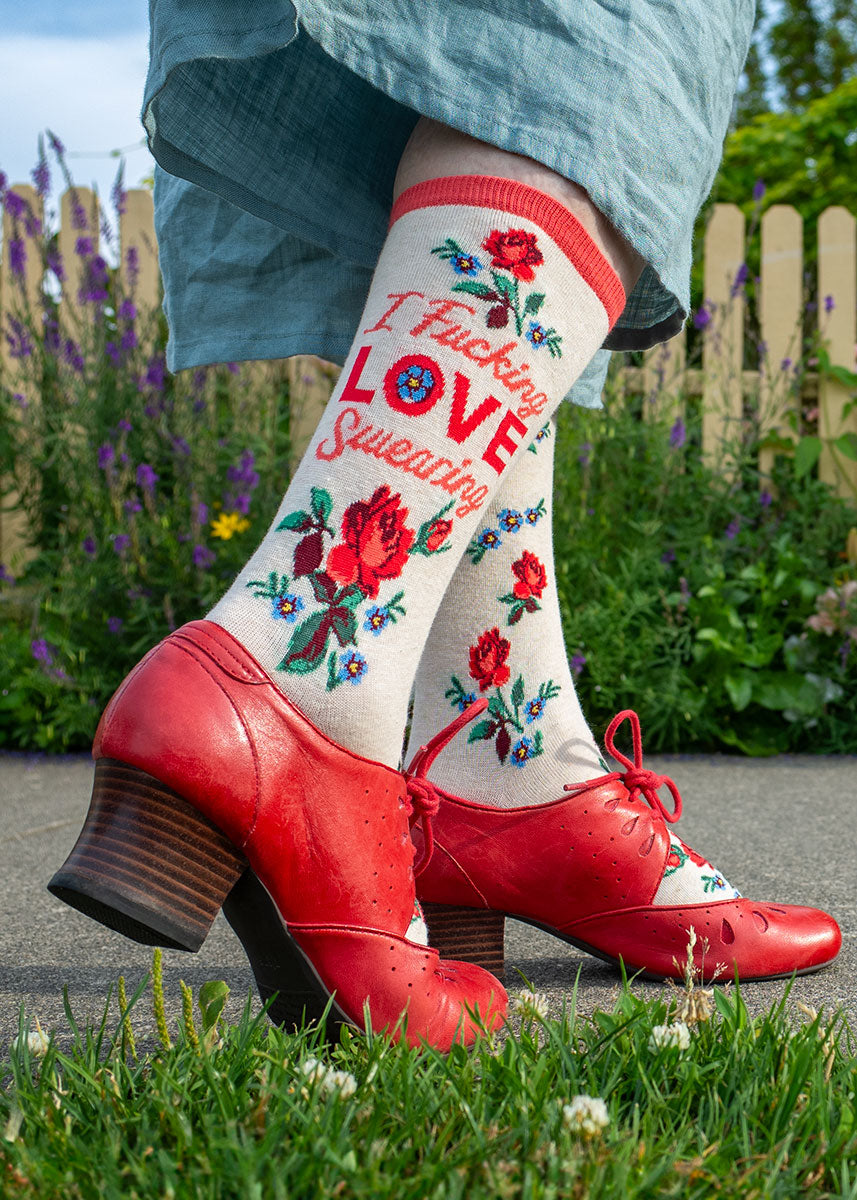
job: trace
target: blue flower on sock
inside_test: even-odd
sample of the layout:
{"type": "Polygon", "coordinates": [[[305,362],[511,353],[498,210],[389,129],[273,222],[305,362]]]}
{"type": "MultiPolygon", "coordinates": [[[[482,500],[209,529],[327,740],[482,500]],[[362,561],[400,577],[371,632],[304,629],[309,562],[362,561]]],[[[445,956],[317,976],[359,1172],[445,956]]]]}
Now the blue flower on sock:
{"type": "Polygon", "coordinates": [[[485,528],[477,537],[477,544],[484,549],[497,549],[502,543],[499,533],[495,530],[485,528]]]}
{"type": "Polygon", "coordinates": [[[530,724],[542,717],[545,707],[546,701],[544,697],[536,696],[524,705],[524,711],[526,715],[526,723],[530,724]]]}
{"type": "Polygon", "coordinates": [[[388,609],[383,606],[373,606],[366,614],[363,627],[377,637],[390,622],[390,614],[388,609]]]}
{"type": "Polygon", "coordinates": [[[360,682],[368,670],[368,664],[364,657],[357,651],[343,653],[340,657],[340,668],[338,674],[339,682],[350,682],[355,685],[360,682]]]}
{"type": "Polygon", "coordinates": [[[396,388],[399,398],[403,401],[416,404],[425,400],[435,386],[435,379],[429,368],[413,364],[397,375],[396,388]]]}
{"type": "Polygon", "coordinates": [[[294,623],[299,612],[305,607],[301,598],[290,593],[272,597],[272,616],[276,619],[283,619],[288,623],[294,623]]]}
{"type": "Polygon", "coordinates": [[[458,707],[460,712],[462,712],[477,700],[475,693],[468,693],[461,696],[458,701],[458,707]]]}
{"type": "Polygon", "coordinates": [[[449,261],[457,274],[468,276],[473,276],[479,273],[482,269],[482,263],[474,256],[463,253],[457,253],[452,255],[449,261]]]}
{"type": "Polygon", "coordinates": [[[548,332],[540,323],[531,320],[526,336],[527,340],[537,349],[546,344],[548,332]]]}
{"type": "Polygon", "coordinates": [[[518,768],[523,767],[528,760],[533,757],[533,741],[531,738],[524,736],[512,747],[510,754],[510,760],[518,768]]]}
{"type": "Polygon", "coordinates": [[[524,516],[529,525],[537,525],[541,515],[537,507],[532,507],[527,509],[526,508],[524,516]]]}
{"type": "Polygon", "coordinates": [[[523,527],[523,517],[521,513],[516,510],[508,509],[503,509],[498,515],[498,521],[502,529],[508,532],[516,532],[523,527]]]}

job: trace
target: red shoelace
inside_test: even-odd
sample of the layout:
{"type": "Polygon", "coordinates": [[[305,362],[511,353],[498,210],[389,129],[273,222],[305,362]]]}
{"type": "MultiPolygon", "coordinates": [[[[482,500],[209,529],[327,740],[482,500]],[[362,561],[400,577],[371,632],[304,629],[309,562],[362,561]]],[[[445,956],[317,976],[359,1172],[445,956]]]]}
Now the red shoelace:
{"type": "Polygon", "coordinates": [[[631,794],[632,801],[639,794],[643,795],[652,809],[659,813],[666,822],[674,823],[679,820],[682,810],[682,800],[676,784],[669,776],[659,774],[643,767],[642,739],[639,718],[634,710],[622,710],[612,720],[605,734],[605,747],[612,756],[625,767],[624,771],[612,772],[588,781],[565,785],[564,791],[571,793],[579,792],[615,781],[621,781],[631,794]],[[614,735],[624,720],[629,720],[632,732],[634,759],[630,760],[615,746],[614,735]],[[673,805],[671,810],[666,807],[658,794],[659,788],[667,786],[673,798],[673,805]]]}

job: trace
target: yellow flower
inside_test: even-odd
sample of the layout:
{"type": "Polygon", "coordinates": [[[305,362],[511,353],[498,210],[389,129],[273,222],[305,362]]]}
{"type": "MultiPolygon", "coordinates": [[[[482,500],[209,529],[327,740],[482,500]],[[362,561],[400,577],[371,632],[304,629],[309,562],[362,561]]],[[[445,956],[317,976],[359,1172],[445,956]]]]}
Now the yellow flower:
{"type": "Polygon", "coordinates": [[[240,514],[236,512],[219,514],[211,523],[212,536],[227,540],[231,538],[234,534],[244,532],[249,526],[250,522],[240,514]]]}

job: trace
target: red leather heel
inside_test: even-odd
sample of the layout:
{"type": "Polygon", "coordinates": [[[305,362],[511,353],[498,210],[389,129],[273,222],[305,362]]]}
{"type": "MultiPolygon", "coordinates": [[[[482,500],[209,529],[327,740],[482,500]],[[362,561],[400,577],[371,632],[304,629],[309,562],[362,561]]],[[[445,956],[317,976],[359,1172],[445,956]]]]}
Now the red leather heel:
{"type": "Polygon", "coordinates": [[[499,979],[505,982],[504,946],[505,916],[498,912],[439,904],[425,903],[422,907],[429,934],[429,944],[443,956],[465,961],[479,966],[489,971],[499,979]]]}
{"type": "Polygon", "coordinates": [[[174,791],[143,770],[106,757],[97,761],[91,802],[85,825],[71,854],[47,886],[50,892],[76,909],[137,942],[191,951],[198,950],[224,900],[246,867],[248,861],[216,827],[174,791]]]}
{"type": "MultiPolygon", "coordinates": [[[[95,919],[140,941],[195,950],[221,904],[242,942],[274,1019],[289,1023],[320,1015],[329,1003],[332,1021],[362,1028],[367,1004],[373,1029],[443,1050],[499,1026],[505,1013],[506,994],[496,979],[471,964],[442,962],[437,952],[405,938],[415,907],[413,848],[407,822],[436,808],[432,789],[334,743],[293,706],[243,646],[212,621],[196,621],[180,628],[152,650],[123,681],[102,716],[92,749],[98,765],[92,808],[77,847],[50,885],[51,891],[95,919]]],[[[458,717],[443,737],[453,737],[463,722],[458,717]]]]}

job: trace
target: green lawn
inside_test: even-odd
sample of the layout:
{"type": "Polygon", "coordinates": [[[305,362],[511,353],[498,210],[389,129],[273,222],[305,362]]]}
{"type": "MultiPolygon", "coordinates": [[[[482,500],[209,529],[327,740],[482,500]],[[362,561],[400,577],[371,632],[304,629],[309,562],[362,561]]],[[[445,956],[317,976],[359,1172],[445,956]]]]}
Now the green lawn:
{"type": "Polygon", "coordinates": [[[392,1045],[383,1037],[344,1033],[337,1045],[325,1045],[318,1028],[289,1034],[246,1012],[235,1025],[218,1019],[226,985],[205,985],[195,1023],[187,990],[182,1013],[157,1015],[163,999],[156,972],[154,989],[144,980],[124,1025],[111,997],[100,1029],[70,1027],[46,1046],[35,1031],[10,1047],[0,1099],[0,1195],[11,1198],[140,1197],[394,1197],[398,1200],[500,1197],[788,1197],[857,1196],[857,1125],[852,1037],[844,1020],[800,1012],[788,995],[768,1012],[751,1020],[737,989],[665,989],[660,998],[644,1001],[626,986],[612,1011],[579,1018],[572,991],[561,1019],[542,1018],[540,997],[524,992],[514,1003],[508,1031],[470,1051],[458,1047],[448,1057],[392,1045]],[[143,1040],[153,1001],[161,1038],[143,1040]]]}

